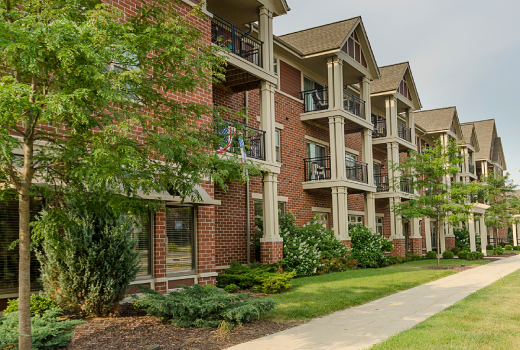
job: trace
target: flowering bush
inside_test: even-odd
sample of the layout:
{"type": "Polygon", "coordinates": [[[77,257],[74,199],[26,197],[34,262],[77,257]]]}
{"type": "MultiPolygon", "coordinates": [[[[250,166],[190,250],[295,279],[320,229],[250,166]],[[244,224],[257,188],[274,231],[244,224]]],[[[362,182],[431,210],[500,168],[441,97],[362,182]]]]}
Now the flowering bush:
{"type": "Polygon", "coordinates": [[[392,242],[374,233],[367,228],[360,225],[352,225],[349,230],[351,239],[351,248],[352,250],[351,257],[358,260],[358,264],[363,268],[384,266],[388,264],[385,252],[392,250],[392,242]]]}
{"type": "Polygon", "coordinates": [[[295,271],[298,276],[308,276],[316,274],[321,265],[321,259],[331,259],[345,257],[347,253],[347,248],[334,236],[333,232],[325,229],[321,224],[314,220],[300,228],[297,226],[293,215],[290,212],[280,218],[280,234],[283,239],[283,254],[285,258],[280,262],[286,271],[295,271]]]}

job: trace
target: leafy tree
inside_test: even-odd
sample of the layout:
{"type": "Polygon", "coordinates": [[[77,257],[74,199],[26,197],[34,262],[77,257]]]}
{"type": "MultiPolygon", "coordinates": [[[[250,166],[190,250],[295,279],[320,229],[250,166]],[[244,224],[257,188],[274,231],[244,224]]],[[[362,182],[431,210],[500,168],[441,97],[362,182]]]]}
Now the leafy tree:
{"type": "Polygon", "coordinates": [[[105,194],[123,194],[112,196],[108,204],[121,210],[137,210],[145,206],[157,208],[159,201],[144,203],[137,197],[141,193],[172,191],[181,197],[200,197],[194,186],[204,179],[210,179],[225,188],[225,182],[243,179],[245,167],[254,176],[256,168],[251,165],[239,165],[238,156],[222,157],[214,152],[219,142],[211,106],[200,97],[200,102],[190,103],[184,98],[172,98],[173,96],[196,97],[214,82],[223,79],[224,59],[217,54],[218,48],[203,40],[202,33],[189,19],[205,16],[197,8],[185,16],[175,11],[178,0],[142,1],[131,16],[97,0],[0,0],[0,177],[7,185],[0,188],[0,199],[18,198],[20,215],[19,226],[19,317],[20,350],[30,349],[30,248],[29,203],[31,195],[40,192],[55,203],[65,196],[59,193],[64,189],[105,194]],[[43,182],[48,186],[35,186],[43,182]]]}
{"type": "MultiPolygon", "coordinates": [[[[432,219],[436,219],[438,223],[445,222],[455,225],[467,219],[471,213],[471,205],[468,199],[471,194],[478,192],[479,184],[475,183],[465,184],[461,182],[451,182],[450,178],[455,176],[459,171],[463,158],[459,153],[458,145],[455,141],[451,141],[445,146],[438,139],[433,146],[423,149],[423,153],[411,151],[410,156],[401,160],[399,164],[392,164],[392,168],[400,172],[400,178],[394,177],[393,188],[398,188],[401,179],[405,179],[411,184],[412,194],[416,191],[420,194],[412,195],[410,199],[391,209],[397,214],[411,218],[428,217],[432,219]]],[[[445,228],[441,225],[437,225],[437,246],[440,247],[441,230],[445,228]]],[[[437,254],[438,266],[440,266],[440,254],[437,254]]]]}
{"type": "Polygon", "coordinates": [[[482,176],[481,180],[485,183],[484,188],[482,191],[483,197],[490,207],[485,211],[485,220],[486,226],[490,226],[493,228],[493,232],[498,232],[499,229],[508,228],[514,223],[518,223],[518,219],[514,216],[520,214],[520,200],[515,194],[516,190],[518,186],[509,177],[509,172],[504,177],[497,174],[490,174],[487,176],[482,176]]]}

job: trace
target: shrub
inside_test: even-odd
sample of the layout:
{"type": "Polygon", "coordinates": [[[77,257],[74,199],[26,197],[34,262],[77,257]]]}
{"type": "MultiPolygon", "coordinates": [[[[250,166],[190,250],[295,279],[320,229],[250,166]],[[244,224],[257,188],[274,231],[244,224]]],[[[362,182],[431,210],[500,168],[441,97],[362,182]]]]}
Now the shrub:
{"type": "MultiPolygon", "coordinates": [[[[46,311],[58,307],[58,305],[55,300],[42,296],[38,294],[33,294],[30,298],[30,306],[31,316],[39,315],[43,315],[46,311]]],[[[9,313],[18,311],[18,299],[13,299],[8,302],[7,308],[4,311],[4,315],[9,313]]]]}
{"type": "Polygon", "coordinates": [[[385,251],[392,251],[392,243],[380,235],[372,233],[369,229],[360,225],[350,225],[351,247],[351,254],[352,258],[357,259],[359,266],[364,268],[373,267],[379,267],[387,265],[387,258],[385,251]]]}
{"type": "Polygon", "coordinates": [[[513,250],[518,251],[520,250],[520,246],[515,246],[514,245],[513,250]]]}
{"type": "Polygon", "coordinates": [[[427,252],[426,255],[426,259],[435,259],[437,258],[437,254],[436,252],[432,250],[432,251],[427,252]]]}
{"type": "Polygon", "coordinates": [[[456,247],[451,248],[450,250],[454,255],[458,255],[458,253],[459,253],[461,249],[460,248],[456,246],[456,247]]]}
{"type": "Polygon", "coordinates": [[[477,256],[477,252],[468,252],[466,255],[465,259],[469,260],[473,260],[477,259],[478,255],[477,256]]]}
{"type": "Polygon", "coordinates": [[[482,252],[475,252],[478,253],[477,258],[478,259],[483,259],[484,255],[482,252]]]}
{"type": "Polygon", "coordinates": [[[191,327],[216,328],[224,321],[240,325],[258,318],[263,314],[273,309],[276,303],[272,300],[267,298],[252,299],[246,294],[231,294],[212,286],[205,286],[195,285],[191,287],[183,287],[179,290],[173,291],[165,295],[148,288],[142,288],[145,295],[141,297],[134,297],[132,303],[134,308],[145,310],[148,315],[171,321],[176,327],[191,327]]]}
{"type": "Polygon", "coordinates": [[[482,248],[480,247],[479,246],[476,250],[481,253],[482,253],[482,248]]]}
{"type": "Polygon", "coordinates": [[[258,285],[252,288],[253,291],[256,292],[268,294],[273,294],[285,291],[292,288],[291,279],[296,276],[296,272],[292,272],[272,275],[268,277],[263,281],[261,285],[258,285]]]}
{"type": "Polygon", "coordinates": [[[44,238],[42,244],[43,252],[36,252],[41,265],[41,281],[46,295],[55,299],[64,310],[89,315],[104,316],[114,312],[119,303],[125,296],[130,284],[136,277],[139,261],[139,253],[135,251],[136,241],[132,238],[137,222],[125,215],[113,214],[99,197],[87,200],[79,198],[68,198],[63,208],[56,208],[43,212],[34,229],[44,238]]]}
{"type": "Polygon", "coordinates": [[[290,212],[280,218],[280,234],[283,239],[283,259],[280,263],[286,271],[290,272],[295,271],[298,276],[308,276],[316,274],[319,267],[320,267],[322,258],[327,259],[346,257],[347,249],[342,242],[335,237],[333,231],[326,230],[321,223],[314,220],[300,228],[297,227],[293,214],[290,212]]]}
{"type": "Polygon", "coordinates": [[[497,246],[497,247],[493,249],[493,254],[496,255],[502,255],[503,253],[504,252],[502,247],[501,246],[497,246]]]}
{"type": "Polygon", "coordinates": [[[510,245],[505,245],[504,249],[507,250],[512,250],[512,246],[510,245]]]}
{"type": "MultiPolygon", "coordinates": [[[[32,349],[45,349],[47,350],[60,349],[68,345],[74,334],[74,327],[85,322],[78,320],[62,320],[61,317],[62,314],[60,309],[55,308],[44,311],[43,315],[37,314],[31,318],[32,349]]],[[[0,349],[17,349],[18,339],[18,311],[7,313],[4,318],[0,318],[0,349]]]]}
{"type": "Polygon", "coordinates": [[[321,265],[317,273],[321,275],[332,272],[339,272],[349,270],[358,269],[358,263],[357,259],[352,259],[341,257],[342,258],[325,259],[321,259],[321,265]]]}
{"type": "Polygon", "coordinates": [[[494,248],[494,246],[490,244],[489,243],[486,247],[486,250],[493,250],[494,248]]]}
{"type": "Polygon", "coordinates": [[[456,227],[453,228],[453,232],[455,236],[455,246],[460,248],[461,249],[465,249],[463,248],[469,249],[470,245],[469,238],[469,232],[468,228],[464,226],[464,227],[460,228],[456,228],[456,227]]]}
{"type": "Polygon", "coordinates": [[[400,257],[392,256],[388,256],[387,259],[387,263],[390,264],[401,264],[407,262],[407,261],[406,257],[400,257]]]}
{"type": "Polygon", "coordinates": [[[466,250],[461,250],[458,255],[459,258],[462,259],[466,259],[466,257],[469,252],[466,250]]]}
{"type": "Polygon", "coordinates": [[[421,255],[417,254],[407,253],[406,256],[408,261],[419,261],[423,259],[421,255]]]}
{"type": "Polygon", "coordinates": [[[234,284],[230,284],[226,286],[225,285],[224,289],[226,292],[231,293],[235,293],[239,291],[240,289],[241,288],[234,284]]]}
{"type": "Polygon", "coordinates": [[[444,259],[453,259],[454,257],[454,253],[448,250],[444,251],[442,255],[444,259]]]}
{"type": "Polygon", "coordinates": [[[430,251],[434,251],[436,254],[438,251],[438,249],[436,248],[432,248],[433,249],[430,251]]]}

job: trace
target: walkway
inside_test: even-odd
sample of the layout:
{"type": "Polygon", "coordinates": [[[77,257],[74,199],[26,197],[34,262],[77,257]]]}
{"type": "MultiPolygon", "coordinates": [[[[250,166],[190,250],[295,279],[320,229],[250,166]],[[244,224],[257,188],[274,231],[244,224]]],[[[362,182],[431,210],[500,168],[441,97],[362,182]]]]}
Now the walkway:
{"type": "Polygon", "coordinates": [[[286,350],[293,349],[297,350],[318,349],[365,349],[390,337],[400,332],[410,328],[459,301],[471,294],[520,268],[520,255],[518,255],[452,275],[433,282],[391,295],[363,305],[336,312],[331,315],[312,320],[306,324],[229,348],[229,350],[286,350]]]}

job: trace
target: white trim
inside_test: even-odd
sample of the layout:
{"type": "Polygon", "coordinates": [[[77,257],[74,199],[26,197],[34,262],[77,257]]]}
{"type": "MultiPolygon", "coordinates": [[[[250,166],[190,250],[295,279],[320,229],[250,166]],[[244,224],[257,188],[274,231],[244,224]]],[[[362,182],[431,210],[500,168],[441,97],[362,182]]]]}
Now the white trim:
{"type": "Polygon", "coordinates": [[[378,217],[384,217],[385,216],[384,213],[376,213],[375,216],[378,217]]]}
{"type": "Polygon", "coordinates": [[[130,281],[130,285],[137,285],[150,283],[152,285],[154,281],[154,279],[152,278],[147,278],[149,279],[144,279],[140,280],[138,279],[131,282],[130,281]]]}
{"type": "Polygon", "coordinates": [[[365,214],[366,213],[362,211],[358,211],[348,210],[347,213],[347,215],[351,215],[364,216],[365,214]]]}
{"type": "Polygon", "coordinates": [[[260,193],[252,193],[252,198],[255,199],[259,200],[263,200],[263,195],[260,193]]]}
{"type": "Polygon", "coordinates": [[[348,154],[349,153],[359,156],[359,154],[360,152],[356,150],[346,147],[345,146],[345,150],[348,154]]]}
{"type": "Polygon", "coordinates": [[[210,277],[214,277],[218,276],[218,273],[217,272],[210,272],[206,273],[201,273],[197,275],[199,279],[200,278],[210,277]]]}
{"type": "Polygon", "coordinates": [[[225,265],[221,266],[217,266],[214,268],[218,270],[220,269],[225,270],[223,269],[228,269],[232,266],[228,265],[225,265]]]}
{"type": "Polygon", "coordinates": [[[276,122],[275,123],[275,128],[281,130],[285,129],[284,128],[284,125],[280,123],[276,122]]]}
{"type": "MultiPolygon", "coordinates": [[[[263,194],[259,193],[252,193],[252,198],[258,200],[263,200],[263,194]]],[[[289,201],[289,198],[285,196],[282,196],[278,195],[277,198],[278,198],[278,202],[285,202],[285,203],[289,201]]]]}
{"type": "Polygon", "coordinates": [[[277,196],[278,202],[282,202],[287,203],[289,200],[289,198],[285,196],[281,196],[279,195],[277,196]]]}
{"type": "Polygon", "coordinates": [[[379,161],[381,160],[373,159],[373,162],[376,163],[380,164],[383,162],[379,161]]]}
{"type": "Polygon", "coordinates": [[[312,212],[323,213],[331,213],[331,209],[330,208],[318,207],[312,207],[311,210],[312,212]]]}
{"type": "Polygon", "coordinates": [[[160,283],[164,282],[180,280],[187,279],[191,279],[191,278],[195,279],[199,276],[191,274],[189,275],[183,275],[172,277],[167,277],[159,278],[155,279],[155,283],[160,283]]]}
{"type": "Polygon", "coordinates": [[[329,144],[329,143],[307,135],[304,136],[306,140],[313,142],[320,145],[327,146],[328,148],[329,144]]]}

